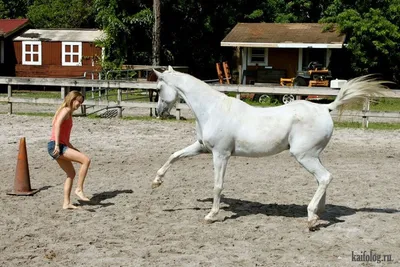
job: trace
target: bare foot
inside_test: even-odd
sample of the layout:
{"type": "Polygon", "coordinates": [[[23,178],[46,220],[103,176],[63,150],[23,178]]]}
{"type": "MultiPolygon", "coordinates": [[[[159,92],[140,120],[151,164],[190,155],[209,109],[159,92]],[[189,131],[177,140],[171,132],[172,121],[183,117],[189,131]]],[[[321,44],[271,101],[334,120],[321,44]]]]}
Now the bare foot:
{"type": "Polygon", "coordinates": [[[76,209],[80,208],[76,206],[69,203],[70,204],[65,204],[63,205],[63,209],[76,209]]]}
{"type": "Polygon", "coordinates": [[[85,196],[82,190],[77,189],[76,188],[75,193],[82,201],[90,201],[90,199],[85,196]]]}

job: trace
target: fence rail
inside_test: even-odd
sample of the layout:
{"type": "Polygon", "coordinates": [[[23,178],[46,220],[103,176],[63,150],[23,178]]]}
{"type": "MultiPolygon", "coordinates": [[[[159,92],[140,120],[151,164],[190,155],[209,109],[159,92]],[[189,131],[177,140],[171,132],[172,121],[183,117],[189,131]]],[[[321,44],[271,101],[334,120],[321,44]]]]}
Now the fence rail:
{"type": "MultiPolygon", "coordinates": [[[[6,97],[0,97],[0,103],[4,102],[8,103],[8,113],[12,115],[12,103],[19,103],[44,104],[61,104],[64,97],[68,91],[72,88],[86,92],[86,88],[97,88],[96,90],[102,90],[117,89],[117,100],[113,101],[98,99],[90,99],[88,96],[85,101],[85,106],[112,107],[118,107],[118,116],[122,116],[122,111],[124,107],[146,108],[155,108],[156,104],[151,102],[123,101],[122,96],[123,92],[128,89],[156,90],[156,83],[143,81],[107,80],[74,79],[56,78],[32,78],[0,77],[0,84],[7,84],[8,92],[6,97]],[[61,87],[60,99],[38,98],[22,98],[13,96],[13,86],[20,86],[18,85],[45,86],[56,86],[61,87]]],[[[289,94],[299,96],[313,95],[324,96],[336,96],[340,90],[324,87],[283,86],[272,84],[242,85],[234,84],[210,84],[210,86],[219,91],[227,93],[235,93],[237,98],[240,98],[241,94],[245,94],[254,93],[258,94],[279,95],[289,94]]],[[[369,110],[369,104],[364,110],[354,112],[352,116],[360,116],[368,121],[368,117],[393,118],[400,118],[400,112],[374,112],[369,110]]],[[[380,97],[395,98],[400,98],[400,90],[394,89],[386,92],[380,97]]],[[[185,103],[177,103],[176,108],[176,115],[179,120],[181,114],[181,110],[189,108],[185,103]]]]}

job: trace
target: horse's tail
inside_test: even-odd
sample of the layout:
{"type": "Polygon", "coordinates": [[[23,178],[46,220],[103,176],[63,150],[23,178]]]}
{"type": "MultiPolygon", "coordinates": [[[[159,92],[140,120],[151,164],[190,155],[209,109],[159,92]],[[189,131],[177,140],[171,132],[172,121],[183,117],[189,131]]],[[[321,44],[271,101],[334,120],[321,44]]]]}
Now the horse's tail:
{"type": "Polygon", "coordinates": [[[331,103],[326,105],[331,112],[344,104],[350,103],[358,100],[376,96],[381,95],[388,89],[384,84],[392,83],[387,81],[378,80],[372,77],[372,75],[365,75],[351,80],[346,83],[340,90],[335,100],[331,103]]]}

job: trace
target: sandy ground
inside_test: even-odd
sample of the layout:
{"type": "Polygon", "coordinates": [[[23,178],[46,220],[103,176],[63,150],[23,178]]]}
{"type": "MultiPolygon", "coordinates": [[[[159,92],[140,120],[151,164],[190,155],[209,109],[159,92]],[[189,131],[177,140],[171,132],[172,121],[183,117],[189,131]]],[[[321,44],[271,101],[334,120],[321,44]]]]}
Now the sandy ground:
{"type": "Polygon", "coordinates": [[[0,114],[1,168],[0,192],[0,266],[180,266],[400,266],[400,199],[399,161],[400,131],[383,131],[338,129],[320,158],[335,177],[328,190],[327,209],[322,218],[330,223],[316,232],[307,232],[306,208],[316,189],[316,181],[286,152],[267,158],[232,158],[229,163],[218,222],[204,225],[203,219],[211,207],[213,181],[211,155],[203,155],[178,161],[171,167],[162,186],[152,191],[151,184],[157,171],[173,152],[192,143],[195,137],[193,122],[161,121],[156,120],[144,121],[132,120],[75,118],[72,142],[93,159],[84,190],[93,200],[86,204],[73,197],[73,203],[80,206],[81,210],[67,211],[61,209],[64,175],[60,168],[47,154],[46,147],[50,132],[51,118],[30,116],[0,114]],[[33,189],[42,189],[31,197],[11,196],[5,194],[13,188],[20,137],[26,137],[31,184],[33,189]]]}

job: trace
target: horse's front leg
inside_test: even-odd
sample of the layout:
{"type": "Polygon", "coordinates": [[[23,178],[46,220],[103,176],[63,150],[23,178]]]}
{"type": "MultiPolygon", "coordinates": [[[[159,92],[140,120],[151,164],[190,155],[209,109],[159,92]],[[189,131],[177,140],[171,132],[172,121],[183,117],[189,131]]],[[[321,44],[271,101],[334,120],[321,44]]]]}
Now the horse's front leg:
{"type": "Polygon", "coordinates": [[[230,153],[229,155],[213,152],[214,174],[214,185],[213,194],[214,192],[213,201],[213,205],[211,210],[205,217],[205,222],[207,223],[211,223],[217,220],[217,218],[216,217],[219,211],[220,207],[220,201],[221,193],[223,189],[224,178],[228,161],[230,157],[230,153]]]}
{"type": "Polygon", "coordinates": [[[172,154],[167,161],[157,172],[156,178],[154,179],[152,183],[152,187],[153,189],[161,185],[163,181],[163,178],[168,169],[169,169],[174,162],[181,158],[194,156],[203,153],[208,153],[207,149],[201,144],[197,140],[196,142],[189,146],[172,154]]]}
{"type": "MultiPolygon", "coordinates": [[[[152,102],[153,102],[153,95],[154,91],[152,90],[148,90],[149,96],[149,101],[152,102]]],[[[150,111],[150,117],[153,117],[153,109],[151,106],[150,111]]]]}

